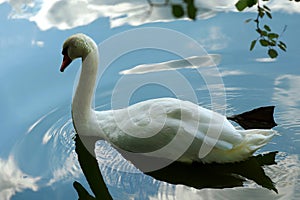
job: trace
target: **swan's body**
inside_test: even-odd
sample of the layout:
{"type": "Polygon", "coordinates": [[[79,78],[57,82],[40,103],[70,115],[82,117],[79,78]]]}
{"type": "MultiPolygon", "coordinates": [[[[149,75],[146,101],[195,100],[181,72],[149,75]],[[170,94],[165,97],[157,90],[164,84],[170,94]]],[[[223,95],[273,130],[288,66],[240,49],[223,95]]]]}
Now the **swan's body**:
{"type": "Polygon", "coordinates": [[[64,71],[74,58],[82,57],[82,69],[79,81],[72,105],[72,113],[73,123],[78,134],[88,136],[96,136],[107,141],[116,147],[129,152],[141,153],[152,152],[162,148],[159,154],[155,154],[154,156],[168,159],[176,157],[178,161],[190,162],[194,161],[211,162],[219,162],[219,163],[240,161],[245,159],[252,155],[255,151],[267,143],[274,135],[274,131],[269,129],[236,130],[230,122],[224,116],[190,102],[171,98],[163,98],[144,101],[120,110],[96,111],[91,108],[91,104],[94,92],[98,67],[98,52],[96,44],[88,37],[82,34],[76,34],[67,39],[64,44],[63,50],[64,60],[60,71],[64,71]],[[204,142],[213,149],[204,157],[199,157],[199,151],[204,142]],[[163,148],[175,141],[175,143],[169,148],[163,148]]]}

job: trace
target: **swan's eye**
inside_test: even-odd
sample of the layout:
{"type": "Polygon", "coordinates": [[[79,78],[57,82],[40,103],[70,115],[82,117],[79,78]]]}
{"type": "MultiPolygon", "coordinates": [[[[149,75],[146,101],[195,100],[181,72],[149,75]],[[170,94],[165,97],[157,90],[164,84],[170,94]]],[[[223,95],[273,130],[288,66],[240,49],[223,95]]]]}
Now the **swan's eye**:
{"type": "Polygon", "coordinates": [[[68,49],[68,47],[64,47],[66,48],[63,48],[62,53],[62,55],[67,55],[68,49]]]}

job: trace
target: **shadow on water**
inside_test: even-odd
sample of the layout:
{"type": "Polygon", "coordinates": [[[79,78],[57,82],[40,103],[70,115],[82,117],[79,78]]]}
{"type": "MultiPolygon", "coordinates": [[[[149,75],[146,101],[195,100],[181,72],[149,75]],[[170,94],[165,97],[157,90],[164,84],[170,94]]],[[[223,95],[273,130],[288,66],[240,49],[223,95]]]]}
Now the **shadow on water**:
{"type": "MultiPolygon", "coordinates": [[[[174,162],[163,168],[158,170],[144,173],[158,180],[173,184],[181,184],[198,189],[209,188],[226,188],[241,187],[246,180],[251,180],[263,187],[278,193],[274,183],[272,181],[265,173],[262,167],[276,164],[275,157],[278,152],[274,151],[269,153],[253,156],[244,161],[233,163],[226,163],[222,164],[216,163],[205,164],[199,163],[194,163],[190,164],[179,162],[174,162]]],[[[73,186],[79,195],[79,200],[92,199],[113,200],[105,183],[98,165],[97,159],[86,149],[79,136],[76,133],[75,140],[75,150],[78,155],[79,163],[90,187],[95,196],[90,195],[86,189],[78,182],[74,181],[73,186]]],[[[228,117],[229,120],[235,121],[245,129],[258,128],[272,128],[277,125],[273,118],[274,106],[268,106],[255,109],[241,114],[228,117]]]]}
{"type": "Polygon", "coordinates": [[[91,189],[95,196],[95,197],[91,196],[87,191],[80,183],[75,181],[73,185],[77,192],[79,197],[79,200],[100,199],[108,200],[112,200],[112,198],[104,181],[102,175],[98,166],[98,163],[95,157],[86,149],[79,136],[76,133],[75,140],[75,150],[78,156],[78,160],[82,169],[83,172],[91,189]]]}
{"type": "Polygon", "coordinates": [[[262,155],[254,156],[244,161],[235,163],[217,164],[219,163],[204,164],[198,163],[188,164],[177,162],[175,162],[168,166],[162,169],[156,171],[145,173],[156,179],[170,183],[175,184],[181,184],[199,189],[208,188],[230,188],[235,187],[242,186],[246,179],[252,180],[263,187],[273,190],[277,193],[277,189],[272,181],[265,173],[262,166],[267,165],[271,165],[276,164],[275,160],[275,156],[277,152],[272,152],[262,155]]]}
{"type": "MultiPolygon", "coordinates": [[[[181,184],[198,189],[209,188],[226,188],[241,187],[246,180],[252,180],[263,187],[275,191],[277,194],[277,189],[272,181],[264,172],[263,166],[272,165],[276,164],[275,159],[277,152],[269,152],[271,153],[262,154],[251,157],[244,161],[235,163],[219,164],[215,163],[209,164],[203,164],[199,163],[187,164],[179,162],[174,162],[168,166],[159,170],[151,172],[147,172],[146,174],[158,180],[173,184],[181,184]]],[[[111,200],[112,198],[104,181],[96,159],[84,146],[80,138],[77,134],[75,138],[76,151],[80,165],[90,187],[95,196],[90,195],[86,189],[78,182],[74,181],[73,185],[77,192],[80,200],[88,199],[111,200]]]]}

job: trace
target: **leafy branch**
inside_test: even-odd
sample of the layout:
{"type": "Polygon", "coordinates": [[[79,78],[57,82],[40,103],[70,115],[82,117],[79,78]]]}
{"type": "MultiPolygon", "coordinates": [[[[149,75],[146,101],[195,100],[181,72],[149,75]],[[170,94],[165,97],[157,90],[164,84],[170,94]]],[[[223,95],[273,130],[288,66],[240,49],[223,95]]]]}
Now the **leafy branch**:
{"type": "MultiPolygon", "coordinates": [[[[269,25],[265,24],[262,25],[262,21],[267,18],[272,20],[272,13],[270,8],[265,5],[261,5],[260,1],[266,2],[270,0],[238,0],[235,5],[238,11],[243,12],[246,8],[250,8],[256,5],[257,9],[257,15],[255,19],[249,19],[245,21],[248,22],[253,21],[256,25],[256,31],[258,35],[257,39],[253,40],[250,45],[250,51],[252,51],[257,44],[267,49],[268,54],[270,58],[276,58],[278,55],[278,50],[287,51],[287,45],[282,41],[280,39],[286,29],[286,25],[282,30],[281,34],[274,32],[269,25]]],[[[149,13],[151,13],[154,7],[164,7],[171,6],[172,15],[176,18],[188,17],[189,19],[196,20],[198,9],[195,5],[195,0],[183,0],[183,3],[178,3],[178,1],[172,2],[172,0],[165,0],[160,3],[155,2],[152,0],[146,0],[150,7],[149,13]]],[[[288,0],[291,1],[300,2],[300,0],[288,0]]]]}
{"type": "MultiPolygon", "coordinates": [[[[257,43],[258,42],[262,47],[266,47],[268,50],[268,54],[270,58],[276,58],[278,55],[277,49],[279,49],[283,51],[286,51],[287,47],[285,43],[283,41],[279,40],[281,36],[285,31],[286,29],[286,25],[284,28],[281,34],[276,33],[271,30],[270,26],[266,24],[262,25],[261,24],[261,19],[262,21],[266,15],[269,19],[272,19],[271,9],[265,5],[261,6],[259,0],[239,0],[235,5],[238,10],[241,11],[248,7],[249,8],[255,6],[253,5],[257,5],[257,15],[256,19],[249,19],[245,21],[248,22],[253,21],[256,25],[256,31],[259,35],[258,38],[252,41],[250,47],[250,51],[252,51],[257,43]]],[[[262,0],[265,1],[270,1],[268,0],[262,0]]]]}

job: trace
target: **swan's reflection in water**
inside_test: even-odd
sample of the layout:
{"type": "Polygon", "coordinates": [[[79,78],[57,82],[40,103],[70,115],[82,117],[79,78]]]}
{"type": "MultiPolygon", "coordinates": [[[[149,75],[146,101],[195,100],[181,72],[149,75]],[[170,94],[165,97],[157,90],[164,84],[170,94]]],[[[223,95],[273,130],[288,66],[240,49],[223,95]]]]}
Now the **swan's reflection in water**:
{"type": "MultiPolygon", "coordinates": [[[[271,153],[262,154],[251,157],[245,161],[234,163],[220,164],[216,163],[208,164],[195,163],[189,164],[178,162],[174,162],[164,168],[154,171],[145,173],[148,175],[158,180],[164,181],[173,184],[182,184],[199,189],[206,188],[224,188],[242,186],[247,179],[251,180],[264,187],[272,190],[277,191],[271,179],[264,173],[263,166],[274,165],[276,164],[275,159],[276,152],[269,152],[271,153]]],[[[103,144],[100,146],[99,141],[97,151],[99,165],[109,166],[113,169],[113,168],[117,167],[119,172],[124,172],[124,174],[141,173],[143,172],[137,170],[134,166],[121,157],[121,155],[111,148],[103,144]],[[107,165],[107,161],[111,164],[107,165]],[[106,147],[106,153],[104,150],[106,147]],[[105,156],[109,155],[109,157],[105,156]]]]}
{"type": "MultiPolygon", "coordinates": [[[[288,156],[282,153],[272,152],[255,156],[243,162],[227,164],[196,164],[190,165],[179,163],[174,163],[165,168],[158,171],[147,173],[148,177],[144,175],[118,154],[114,149],[103,142],[97,142],[96,149],[98,162],[107,184],[109,188],[115,188],[111,191],[122,190],[122,195],[129,198],[133,196],[140,196],[137,199],[212,199],[247,199],[253,199],[253,197],[260,199],[293,199],[299,180],[299,163],[297,155],[288,156]],[[105,166],[105,155],[110,154],[110,166],[105,166]],[[103,150],[106,149],[106,153],[102,154],[103,150]],[[274,191],[278,190],[278,194],[274,191]],[[156,188],[154,193],[153,188],[156,188]]],[[[117,199],[122,196],[114,196],[117,199]]]]}
{"type": "MultiPolygon", "coordinates": [[[[255,199],[262,200],[269,199],[278,200],[276,199],[285,200],[295,200],[300,198],[297,195],[299,188],[299,163],[298,159],[296,155],[287,156],[282,153],[277,153],[278,164],[264,167],[265,172],[275,183],[278,190],[278,194],[270,190],[257,186],[257,184],[251,181],[246,181],[243,187],[227,188],[221,189],[211,189],[209,188],[200,190],[196,190],[190,187],[187,187],[183,185],[178,185],[174,188],[171,199],[181,199],[188,198],[192,200],[205,199],[229,200],[251,199],[255,199]]],[[[158,190],[160,191],[164,191],[164,185],[158,190]]],[[[160,198],[152,198],[154,199],[167,199],[166,197],[160,198]]]]}
{"type": "MultiPolygon", "coordinates": [[[[95,152],[98,164],[101,170],[103,179],[114,199],[135,199],[139,200],[172,199],[251,199],[298,199],[295,195],[299,194],[299,163],[297,155],[286,155],[282,153],[278,153],[276,157],[277,164],[274,164],[274,152],[253,158],[247,161],[235,164],[230,164],[226,166],[214,165],[206,165],[202,166],[197,164],[189,166],[180,163],[176,163],[160,171],[150,173],[146,175],[139,170],[121,156],[117,151],[104,141],[98,141],[95,146],[95,152]],[[272,183],[274,181],[278,194],[274,192],[275,189],[272,183]]],[[[47,187],[57,188],[63,184],[71,186],[76,179],[85,186],[85,181],[80,168],[77,155],[74,150],[75,146],[74,141],[74,132],[67,109],[57,109],[37,122],[29,131],[23,139],[17,144],[12,153],[17,162],[19,168],[31,177],[39,177],[36,183],[37,187],[37,193],[47,187]]],[[[91,174],[94,178],[96,174],[91,171],[91,174]]],[[[104,192],[100,188],[99,192],[104,192]]]]}
{"type": "Polygon", "coordinates": [[[193,164],[173,163],[163,169],[154,172],[146,173],[149,175],[159,180],[162,180],[174,184],[182,184],[193,187],[198,189],[207,188],[228,188],[242,186],[246,179],[252,180],[263,187],[270,189],[276,192],[278,192],[274,185],[272,181],[265,173],[262,166],[275,164],[275,156],[277,152],[273,152],[263,155],[259,155],[238,163],[220,164],[215,163],[211,164],[205,164],[195,163],[193,164]]]}

